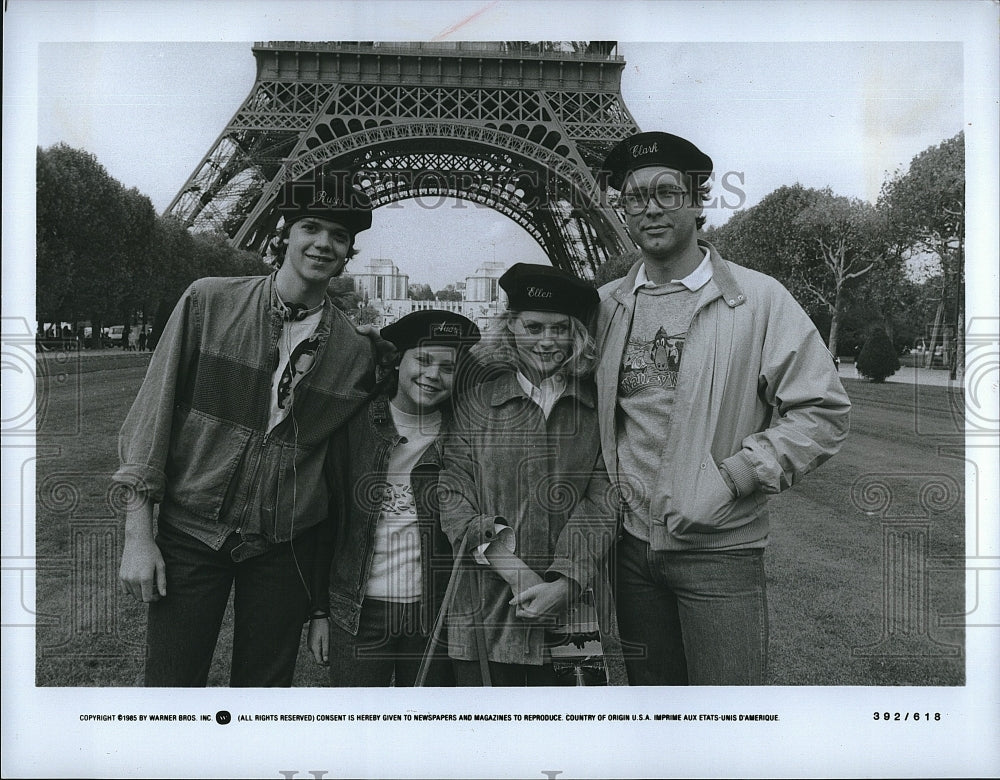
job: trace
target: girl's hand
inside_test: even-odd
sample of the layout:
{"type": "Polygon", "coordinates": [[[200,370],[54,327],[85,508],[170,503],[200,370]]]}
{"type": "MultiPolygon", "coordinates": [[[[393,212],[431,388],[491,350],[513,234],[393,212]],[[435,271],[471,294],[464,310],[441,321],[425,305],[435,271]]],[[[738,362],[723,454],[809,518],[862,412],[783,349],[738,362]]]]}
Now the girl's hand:
{"type": "Polygon", "coordinates": [[[552,620],[565,616],[569,609],[571,602],[579,597],[579,588],[569,579],[561,576],[554,581],[536,584],[520,592],[508,603],[516,608],[515,613],[518,618],[533,621],[552,620]]]}

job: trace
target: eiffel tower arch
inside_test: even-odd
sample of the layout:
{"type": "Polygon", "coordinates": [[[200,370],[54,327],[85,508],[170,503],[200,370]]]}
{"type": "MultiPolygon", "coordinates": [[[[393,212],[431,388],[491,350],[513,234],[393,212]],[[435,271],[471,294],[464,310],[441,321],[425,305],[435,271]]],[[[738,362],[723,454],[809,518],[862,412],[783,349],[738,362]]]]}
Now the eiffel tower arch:
{"type": "Polygon", "coordinates": [[[324,170],[351,171],[377,207],[413,197],[431,205],[450,197],[482,204],[510,217],[536,240],[554,265],[589,278],[600,264],[632,247],[620,217],[599,194],[594,175],[607,151],[620,139],[639,131],[619,91],[624,59],[616,53],[616,41],[601,42],[320,43],[276,42],[254,44],[257,78],[247,98],[166,210],[193,229],[223,232],[239,247],[262,250],[278,219],[273,203],[285,178],[309,178],[324,170]]]}

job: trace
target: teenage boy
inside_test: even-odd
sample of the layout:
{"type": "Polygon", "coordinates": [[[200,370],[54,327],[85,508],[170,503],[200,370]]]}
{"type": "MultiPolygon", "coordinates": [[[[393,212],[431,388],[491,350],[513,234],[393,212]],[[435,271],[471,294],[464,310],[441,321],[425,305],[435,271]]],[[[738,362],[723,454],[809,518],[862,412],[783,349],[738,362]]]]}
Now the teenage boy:
{"type": "Polygon", "coordinates": [[[668,133],[650,132],[627,138],[609,153],[601,174],[620,195],[627,226],[642,255],[624,278],[601,287],[597,338],[601,359],[597,374],[602,446],[609,473],[622,486],[624,530],[617,546],[616,603],[631,685],[716,685],[761,684],[765,679],[768,627],[763,552],[768,540],[767,495],[781,492],[837,452],[847,432],[850,405],[829,352],[808,316],[782,285],[770,277],[724,260],[712,246],[698,237],[713,162],[691,142],[668,133]]]}
{"type": "Polygon", "coordinates": [[[119,438],[120,467],[113,478],[135,491],[127,511],[120,577],[125,591],[149,605],[145,678],[146,686],[205,686],[225,609],[235,582],[231,686],[290,686],[303,625],[310,608],[309,578],[317,523],[326,516],[330,496],[322,473],[329,438],[367,398],[375,381],[372,342],[359,334],[326,294],[329,281],[343,271],[358,233],[371,227],[371,201],[342,177],[313,182],[287,182],[277,204],[284,222],[271,246],[275,271],[267,276],[200,279],[188,288],[168,321],[119,438]],[[153,534],[153,504],[159,504],[156,538],[153,534]]]}

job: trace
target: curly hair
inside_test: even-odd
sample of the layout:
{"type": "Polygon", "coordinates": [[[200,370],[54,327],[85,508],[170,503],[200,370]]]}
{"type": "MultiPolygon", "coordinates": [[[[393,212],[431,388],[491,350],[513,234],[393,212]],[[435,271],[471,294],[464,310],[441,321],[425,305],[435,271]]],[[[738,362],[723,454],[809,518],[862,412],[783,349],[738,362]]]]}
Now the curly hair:
{"type": "MultiPolygon", "coordinates": [[[[279,269],[284,262],[291,225],[282,218],[275,232],[269,240],[263,254],[264,262],[273,270],[279,269]]],[[[359,253],[354,244],[355,237],[352,233],[351,244],[345,259],[349,260],[359,253]]]]}
{"type": "MultiPolygon", "coordinates": [[[[501,366],[515,370],[522,368],[519,354],[510,325],[522,312],[514,310],[506,310],[497,317],[492,326],[480,342],[471,348],[471,354],[482,364],[487,367],[501,366]]],[[[559,371],[569,376],[580,378],[589,376],[595,369],[597,362],[597,352],[596,345],[586,326],[577,317],[569,316],[573,346],[569,356],[560,367],[559,371]]]]}

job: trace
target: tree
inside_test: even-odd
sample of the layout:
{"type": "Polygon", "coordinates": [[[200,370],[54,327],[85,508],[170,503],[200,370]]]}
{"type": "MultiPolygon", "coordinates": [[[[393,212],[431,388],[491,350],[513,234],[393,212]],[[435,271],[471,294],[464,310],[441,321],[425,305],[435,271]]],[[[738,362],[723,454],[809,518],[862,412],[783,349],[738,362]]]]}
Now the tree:
{"type": "Polygon", "coordinates": [[[420,301],[432,301],[436,299],[433,292],[428,284],[419,284],[415,283],[409,285],[408,291],[410,299],[420,301]]]}
{"type": "Polygon", "coordinates": [[[155,343],[176,303],[186,288],[197,279],[209,276],[231,276],[258,275],[267,272],[267,268],[259,254],[233,247],[224,235],[217,233],[192,233],[186,229],[182,221],[172,216],[164,216],[156,221],[151,251],[155,272],[143,298],[142,310],[150,315],[155,313],[152,335],[155,343]]]}
{"type": "Polygon", "coordinates": [[[437,301],[462,301],[462,293],[456,289],[454,284],[447,284],[444,289],[438,291],[434,294],[437,301]]]}
{"type": "Polygon", "coordinates": [[[836,356],[840,323],[850,282],[868,274],[879,265],[886,265],[888,258],[883,220],[874,207],[860,200],[834,196],[829,189],[823,189],[814,196],[814,201],[796,216],[793,225],[802,232],[798,239],[806,256],[811,252],[814,262],[794,264],[792,273],[796,281],[795,286],[824,308],[831,318],[828,344],[831,352],[836,356]]]}
{"type": "Polygon", "coordinates": [[[909,277],[905,271],[899,270],[897,274],[870,274],[852,296],[843,315],[840,339],[840,355],[855,355],[867,339],[873,324],[881,325],[886,331],[898,354],[904,349],[913,346],[924,334],[924,326],[933,315],[935,304],[928,290],[934,288],[934,282],[919,282],[909,277]]]}
{"type": "Polygon", "coordinates": [[[191,233],[178,218],[165,216],[156,220],[151,251],[151,262],[155,270],[143,297],[142,309],[149,316],[155,313],[152,335],[155,343],[176,303],[186,288],[197,279],[209,276],[230,276],[259,275],[267,272],[267,268],[259,254],[233,247],[224,235],[210,232],[191,233]]]}
{"type": "Polygon", "coordinates": [[[115,183],[93,155],[59,143],[47,150],[37,149],[36,237],[38,246],[36,265],[38,312],[41,318],[55,321],[81,319],[91,315],[95,306],[107,301],[107,291],[102,290],[102,261],[111,233],[108,204],[116,201],[115,183]]]}
{"type": "Polygon", "coordinates": [[[813,189],[797,184],[778,188],[753,207],[734,213],[724,226],[709,232],[724,257],[774,277],[784,285],[814,319],[829,319],[828,343],[831,352],[837,355],[840,324],[851,291],[861,278],[888,261],[884,221],[874,207],[862,201],[835,195],[829,188],[813,189]]]}
{"type": "Polygon", "coordinates": [[[150,262],[158,271],[153,275],[143,309],[153,316],[151,343],[155,345],[176,303],[187,286],[198,277],[194,255],[194,240],[180,219],[170,216],[163,216],[156,221],[150,262]]]}
{"type": "Polygon", "coordinates": [[[181,222],[171,217],[157,217],[149,198],[135,189],[127,189],[109,175],[93,154],[59,144],[37,152],[36,246],[36,308],[40,321],[91,321],[94,343],[99,343],[102,325],[112,319],[129,326],[138,312],[145,322],[155,310],[154,339],[183,291],[193,280],[207,276],[257,275],[267,271],[259,255],[233,247],[225,234],[190,233],[181,222]]]}
{"type": "Polygon", "coordinates": [[[875,327],[859,353],[856,364],[856,368],[859,374],[868,378],[874,383],[883,383],[887,377],[892,375],[899,369],[900,364],[893,345],[885,331],[882,327],[875,327]]]}
{"type": "Polygon", "coordinates": [[[196,261],[195,268],[198,278],[209,276],[231,276],[258,275],[267,271],[260,254],[234,248],[225,234],[212,232],[192,233],[196,261]]]}
{"type": "Polygon", "coordinates": [[[113,299],[117,305],[117,316],[125,326],[132,324],[133,314],[141,309],[144,313],[146,293],[157,270],[149,262],[157,217],[151,201],[134,188],[127,190],[123,188],[118,192],[119,200],[110,217],[116,222],[116,239],[109,242],[107,261],[107,286],[113,299]]]}
{"type": "Polygon", "coordinates": [[[73,231],[67,228],[63,217],[72,218],[70,211],[78,185],[77,177],[70,177],[57,146],[50,150],[37,149],[36,166],[36,312],[39,322],[63,320],[67,314],[74,314],[70,300],[75,284],[75,278],[78,261],[71,237],[73,231]]]}
{"type": "Polygon", "coordinates": [[[155,213],[149,199],[135,190],[127,190],[107,173],[92,154],[60,143],[46,150],[37,149],[36,237],[38,248],[36,271],[38,311],[42,319],[79,321],[86,318],[92,322],[94,343],[100,340],[101,327],[106,319],[126,316],[134,307],[138,290],[149,280],[149,255],[155,221],[155,213]]]}
{"type": "MultiPolygon", "coordinates": [[[[940,264],[940,301],[937,308],[928,356],[929,362],[943,330],[952,330],[958,340],[962,338],[964,318],[965,168],[964,163],[964,133],[960,133],[938,145],[931,147],[914,157],[905,173],[899,172],[883,186],[879,204],[886,212],[889,228],[894,240],[909,248],[911,253],[928,252],[936,256],[940,264]]],[[[956,378],[957,366],[961,361],[962,343],[955,345],[946,344],[952,378],[956,378]]]]}
{"type": "Polygon", "coordinates": [[[358,316],[358,325],[364,325],[377,323],[380,319],[380,315],[377,309],[367,303],[359,309],[358,316]]]}
{"type": "Polygon", "coordinates": [[[795,288],[799,275],[793,273],[794,266],[811,261],[811,254],[803,257],[801,237],[795,227],[795,221],[799,214],[815,202],[813,194],[817,192],[797,184],[781,187],[768,195],[756,205],[748,209],[736,211],[723,226],[705,233],[724,257],[780,280],[808,311],[810,303],[805,291],[795,288]]]}
{"type": "Polygon", "coordinates": [[[328,285],[328,291],[335,305],[341,310],[357,321],[359,315],[359,304],[362,299],[355,290],[354,281],[351,277],[340,276],[332,278],[328,285]]]}
{"type": "Polygon", "coordinates": [[[641,253],[636,248],[608,260],[596,269],[594,277],[594,285],[598,288],[610,282],[624,277],[632,266],[641,258],[641,253]]]}

